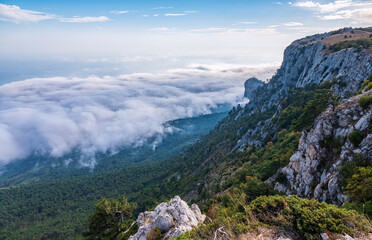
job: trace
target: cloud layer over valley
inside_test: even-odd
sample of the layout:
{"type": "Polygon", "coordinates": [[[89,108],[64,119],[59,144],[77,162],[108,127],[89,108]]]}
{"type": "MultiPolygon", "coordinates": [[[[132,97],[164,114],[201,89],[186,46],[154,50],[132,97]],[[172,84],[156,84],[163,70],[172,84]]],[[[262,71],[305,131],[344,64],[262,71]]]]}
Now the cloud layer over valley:
{"type": "Polygon", "coordinates": [[[256,76],[262,79],[267,79],[275,72],[278,64],[255,66],[217,65],[192,65],[185,69],[175,69],[156,74],[140,73],[115,77],[107,76],[103,77],[71,78],[62,77],[46,78],[36,78],[7,84],[0,86],[0,165],[6,164],[18,159],[25,158],[31,154],[41,154],[54,157],[59,157],[76,150],[80,151],[86,158],[94,157],[94,153],[101,152],[114,151],[121,147],[142,145],[148,138],[164,132],[163,123],[177,118],[190,117],[209,113],[220,104],[235,104],[242,100],[244,80],[251,76],[256,76]]]}

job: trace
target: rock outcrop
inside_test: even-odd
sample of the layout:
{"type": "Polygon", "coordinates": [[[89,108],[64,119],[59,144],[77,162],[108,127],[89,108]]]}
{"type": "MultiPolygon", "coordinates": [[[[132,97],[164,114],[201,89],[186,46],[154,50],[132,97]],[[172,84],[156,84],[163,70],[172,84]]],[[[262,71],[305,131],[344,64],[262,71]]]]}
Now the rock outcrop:
{"type": "MultiPolygon", "coordinates": [[[[332,91],[342,99],[347,99],[353,96],[355,92],[359,89],[361,84],[372,72],[372,53],[371,49],[358,51],[352,48],[348,48],[335,52],[330,52],[329,47],[338,37],[343,40],[344,35],[360,34],[360,36],[369,35],[368,31],[346,28],[335,33],[327,33],[310,36],[294,41],[291,45],[286,48],[282,64],[280,68],[270,81],[250,93],[250,102],[245,108],[241,109],[238,115],[239,117],[259,111],[263,112],[273,107],[277,107],[277,111],[273,117],[281,112],[280,100],[292,89],[298,87],[304,87],[313,84],[319,84],[328,81],[334,81],[332,91]]],[[[257,126],[253,126],[245,132],[238,134],[240,138],[237,143],[234,149],[244,150],[247,146],[256,145],[262,145],[265,138],[269,133],[265,130],[270,127],[270,118],[260,122],[257,126]]]]}
{"type": "Polygon", "coordinates": [[[371,106],[364,110],[358,103],[358,99],[362,96],[372,96],[372,90],[351,98],[342,103],[334,109],[330,107],[315,120],[313,127],[310,131],[304,131],[300,140],[298,150],[290,159],[289,165],[281,169],[272,177],[267,182],[273,184],[277,190],[284,192],[288,195],[294,194],[301,197],[314,198],[336,204],[341,204],[348,200],[346,195],[343,194],[338,183],[339,177],[339,169],[345,162],[352,161],[355,154],[362,154],[366,158],[372,159],[372,136],[371,131],[372,111],[371,106]],[[356,130],[363,134],[363,139],[358,146],[354,146],[352,142],[348,139],[349,134],[356,130]],[[285,180],[280,183],[275,181],[278,174],[284,174],[285,180]]]}
{"type": "Polygon", "coordinates": [[[254,77],[252,77],[245,81],[244,86],[245,89],[244,96],[245,97],[250,99],[252,96],[252,92],[258,88],[259,87],[264,85],[264,82],[263,82],[258,79],[254,77]]]}
{"type": "Polygon", "coordinates": [[[180,235],[197,227],[199,223],[203,223],[205,219],[205,215],[202,214],[199,208],[196,204],[192,204],[190,208],[185,201],[184,201],[178,196],[173,197],[168,204],[164,202],[158,205],[155,210],[150,212],[148,211],[139,214],[137,221],[137,224],[139,228],[137,233],[129,238],[129,240],[145,240],[153,233],[155,228],[158,228],[161,232],[164,239],[168,239],[176,237],[180,235]]]}

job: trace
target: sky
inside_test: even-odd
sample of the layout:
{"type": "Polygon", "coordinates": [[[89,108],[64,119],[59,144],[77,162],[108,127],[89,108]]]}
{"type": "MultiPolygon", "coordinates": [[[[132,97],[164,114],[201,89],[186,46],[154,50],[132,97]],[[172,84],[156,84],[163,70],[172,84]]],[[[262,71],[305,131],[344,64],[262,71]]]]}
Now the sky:
{"type": "Polygon", "coordinates": [[[26,73],[20,77],[26,77],[35,67],[32,63],[38,62],[53,73],[65,65],[72,65],[67,68],[72,72],[78,72],[75,65],[82,65],[88,75],[93,73],[106,74],[115,74],[142,71],[155,71],[197,63],[214,63],[219,62],[244,64],[281,62],[283,49],[294,40],[307,35],[331,30],[347,26],[368,26],[372,24],[372,1],[345,0],[331,1],[272,1],[262,0],[258,1],[244,0],[199,0],[137,1],[119,0],[115,1],[79,0],[74,1],[38,0],[26,1],[15,0],[11,1],[0,1],[0,60],[3,67],[0,71],[12,74],[15,64],[22,62],[23,69],[16,69],[26,73]],[[101,73],[99,67],[107,69],[101,73]],[[102,67],[109,64],[112,68],[102,67]]]}
{"type": "Polygon", "coordinates": [[[345,0],[331,1],[286,1],[210,0],[126,1],[39,0],[27,1],[15,0],[11,1],[0,1],[0,143],[0,166],[35,153],[58,157],[78,148],[87,159],[93,159],[96,152],[114,151],[122,146],[137,146],[155,135],[164,133],[163,123],[169,120],[209,113],[223,104],[235,105],[242,101],[244,80],[254,75],[262,80],[270,79],[280,65],[285,47],[295,40],[312,34],[325,32],[343,27],[364,27],[372,25],[372,1],[345,0]]]}

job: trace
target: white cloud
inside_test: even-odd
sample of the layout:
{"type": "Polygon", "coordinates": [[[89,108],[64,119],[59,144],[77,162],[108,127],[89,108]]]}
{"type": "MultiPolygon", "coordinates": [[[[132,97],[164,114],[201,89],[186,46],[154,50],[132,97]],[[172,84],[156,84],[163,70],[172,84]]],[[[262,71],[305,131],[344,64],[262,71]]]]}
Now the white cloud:
{"type": "Polygon", "coordinates": [[[2,4],[0,2],[0,21],[8,21],[16,23],[29,22],[36,22],[44,20],[53,19],[57,18],[56,17],[55,15],[47,13],[34,11],[30,10],[21,9],[19,6],[2,4]]]}
{"type": "Polygon", "coordinates": [[[58,19],[62,22],[77,23],[83,23],[100,22],[105,22],[109,20],[109,18],[105,16],[100,16],[98,17],[80,17],[66,18],[62,18],[58,19]]]}
{"type": "Polygon", "coordinates": [[[252,22],[254,21],[250,22],[236,22],[239,24],[244,24],[249,25],[254,24],[258,24],[258,22],[252,22]]]}
{"type": "Polygon", "coordinates": [[[92,17],[77,17],[69,18],[57,17],[56,15],[47,13],[34,11],[30,10],[21,9],[19,6],[2,4],[0,2],[0,21],[8,21],[16,23],[35,22],[52,19],[56,19],[62,22],[80,23],[99,22],[105,22],[109,20],[106,16],[92,17]]]}
{"type": "Polygon", "coordinates": [[[355,21],[359,23],[372,23],[372,1],[364,1],[342,0],[338,0],[325,4],[313,1],[302,1],[291,4],[296,7],[305,8],[309,9],[315,12],[320,19],[325,20],[334,20],[345,19],[355,21]]]}
{"type": "Polygon", "coordinates": [[[223,32],[229,30],[226,28],[221,28],[211,27],[211,28],[195,29],[188,30],[191,32],[223,32]]]}
{"type": "Polygon", "coordinates": [[[0,100],[1,104],[0,113],[0,164],[6,164],[17,159],[24,158],[33,153],[56,157],[62,156],[74,150],[79,150],[88,167],[90,158],[94,164],[94,155],[98,152],[113,152],[124,146],[137,146],[145,143],[147,139],[164,133],[163,123],[170,120],[185,117],[190,117],[208,113],[219,104],[235,104],[241,100],[244,80],[251,76],[255,76],[264,79],[272,75],[277,68],[279,64],[253,66],[217,64],[213,65],[194,64],[184,69],[175,69],[156,74],[140,73],[115,77],[108,76],[104,77],[70,78],[61,77],[47,78],[38,78],[7,84],[0,86],[0,100]]]}
{"type": "Polygon", "coordinates": [[[303,23],[297,22],[289,22],[287,23],[283,23],[284,26],[289,27],[303,26],[303,23]]]}
{"type": "Polygon", "coordinates": [[[184,16],[188,14],[183,13],[167,13],[169,14],[164,14],[164,16],[184,16]]]}
{"type": "Polygon", "coordinates": [[[116,60],[116,62],[130,62],[147,61],[153,61],[153,58],[149,56],[136,56],[134,57],[122,57],[116,60]]]}
{"type": "Polygon", "coordinates": [[[125,14],[129,12],[128,10],[120,10],[122,11],[117,10],[113,10],[112,12],[111,10],[111,13],[119,15],[121,14],[125,14]]]}
{"type": "Polygon", "coordinates": [[[152,9],[160,10],[158,9],[170,9],[174,8],[171,6],[165,7],[165,6],[162,6],[153,8],[152,9]]]}
{"type": "Polygon", "coordinates": [[[156,31],[174,31],[177,29],[175,28],[162,27],[159,27],[155,28],[151,28],[147,30],[156,31]]]}

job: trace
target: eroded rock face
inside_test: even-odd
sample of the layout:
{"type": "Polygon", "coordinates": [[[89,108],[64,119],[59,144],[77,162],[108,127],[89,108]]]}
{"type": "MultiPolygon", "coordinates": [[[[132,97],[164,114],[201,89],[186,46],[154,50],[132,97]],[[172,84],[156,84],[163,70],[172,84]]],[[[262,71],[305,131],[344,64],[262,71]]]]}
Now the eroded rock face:
{"type": "Polygon", "coordinates": [[[129,240],[146,240],[148,235],[153,231],[156,227],[160,229],[163,235],[163,239],[168,239],[176,237],[188,231],[190,231],[194,228],[196,228],[199,223],[203,223],[205,219],[205,215],[202,214],[199,208],[196,204],[192,204],[191,208],[178,196],[173,197],[168,204],[164,202],[158,205],[155,210],[151,212],[147,211],[143,213],[140,213],[137,220],[137,224],[139,228],[137,233],[129,238],[129,240]]]}
{"type": "MultiPolygon", "coordinates": [[[[372,111],[371,107],[364,109],[360,107],[357,101],[363,95],[358,95],[347,100],[334,109],[330,107],[317,118],[311,130],[302,134],[297,152],[293,154],[287,167],[281,169],[272,177],[267,182],[275,186],[275,189],[284,192],[288,195],[296,194],[301,197],[314,198],[340,205],[349,199],[343,194],[338,183],[339,174],[338,170],[345,163],[352,160],[356,153],[362,154],[369,159],[372,157],[372,134],[370,133],[371,127],[372,111]],[[363,139],[359,146],[354,146],[347,137],[353,130],[360,130],[363,134],[363,139]],[[276,182],[276,177],[280,172],[286,176],[286,181],[281,183],[276,182]]],[[[372,90],[362,94],[372,96],[372,90]]]]}
{"type": "MultiPolygon", "coordinates": [[[[272,117],[276,116],[281,112],[280,99],[287,94],[288,91],[296,87],[304,87],[313,84],[320,84],[327,81],[336,81],[331,90],[342,99],[349,99],[360,88],[361,82],[365,80],[372,72],[372,53],[366,50],[360,51],[351,48],[332,53],[327,50],[328,45],[325,41],[332,33],[325,33],[306,37],[295,41],[289,46],[285,50],[282,64],[280,68],[269,82],[258,87],[249,93],[250,103],[239,112],[239,117],[258,111],[264,112],[274,106],[277,107],[277,111],[272,117]]],[[[267,135],[267,128],[270,127],[270,119],[267,121],[262,121],[257,126],[253,126],[245,132],[238,132],[239,139],[234,149],[238,149],[242,151],[247,147],[254,145],[262,146],[264,140],[267,135]]],[[[346,28],[340,32],[345,33],[352,31],[361,32],[360,30],[354,30],[346,28]]]]}
{"type": "Polygon", "coordinates": [[[257,89],[259,87],[263,85],[264,85],[264,83],[258,79],[254,77],[252,77],[245,81],[244,86],[245,90],[244,95],[244,97],[249,98],[251,98],[252,95],[251,95],[253,91],[257,89]]]}

